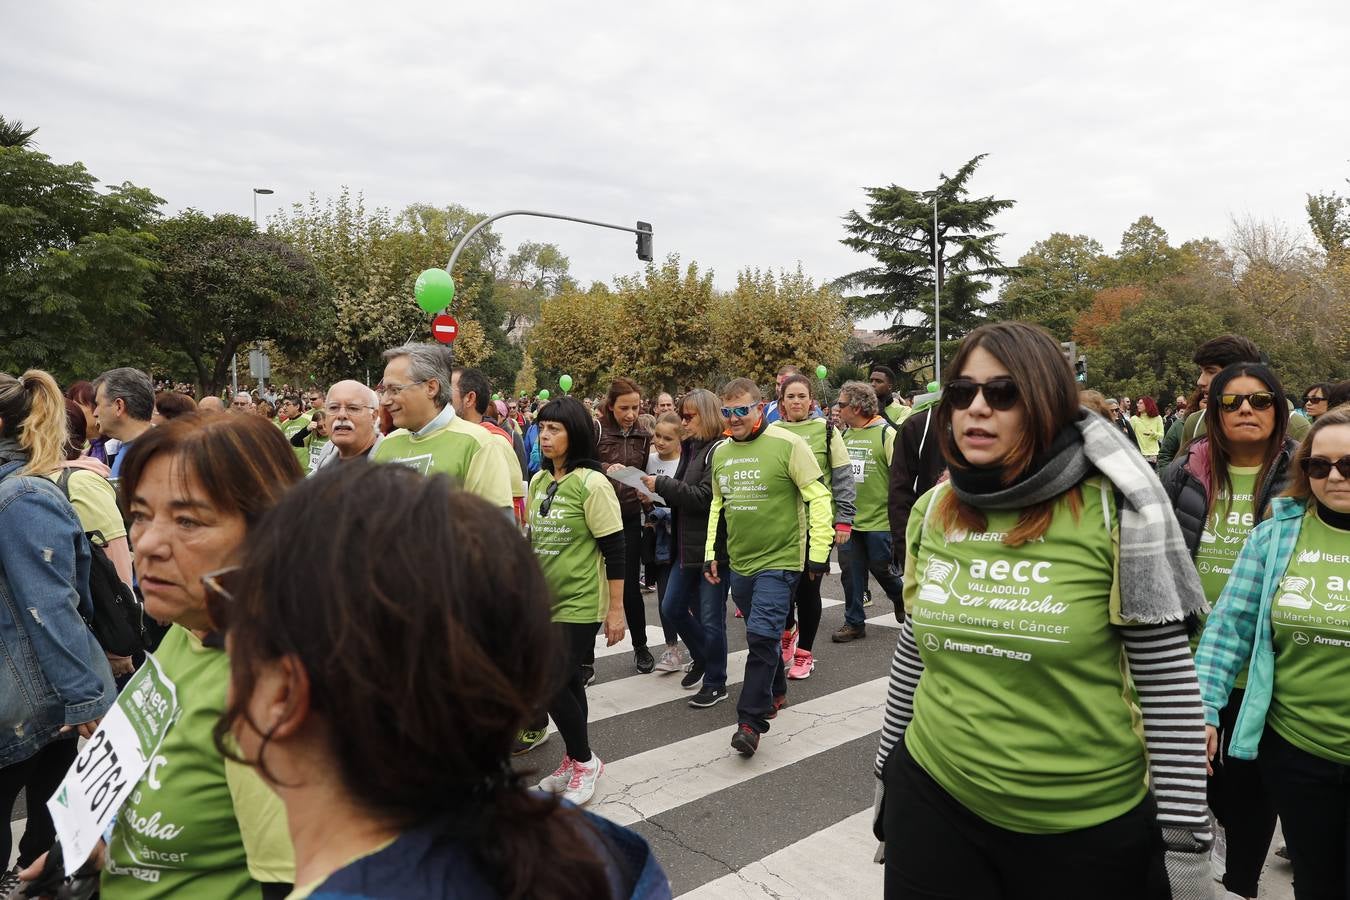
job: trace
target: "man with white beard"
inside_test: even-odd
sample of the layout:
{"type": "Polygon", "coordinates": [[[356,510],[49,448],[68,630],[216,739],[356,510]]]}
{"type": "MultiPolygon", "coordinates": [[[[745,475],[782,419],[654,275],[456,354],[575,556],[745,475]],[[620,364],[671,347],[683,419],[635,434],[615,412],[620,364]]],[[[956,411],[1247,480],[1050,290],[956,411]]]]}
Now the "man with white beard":
{"type": "Polygon", "coordinates": [[[347,460],[368,456],[383,439],[378,429],[377,394],[371,389],[353,379],[335,383],[328,391],[324,408],[326,412],[330,440],[310,471],[310,475],[328,465],[347,460]]]}

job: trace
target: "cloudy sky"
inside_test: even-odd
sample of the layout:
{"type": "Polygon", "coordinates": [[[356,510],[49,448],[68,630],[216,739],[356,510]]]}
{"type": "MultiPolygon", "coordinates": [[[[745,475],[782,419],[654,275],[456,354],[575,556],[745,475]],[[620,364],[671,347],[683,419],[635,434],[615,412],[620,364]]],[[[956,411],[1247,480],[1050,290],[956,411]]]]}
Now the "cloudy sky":
{"type": "MultiPolygon", "coordinates": [[[[862,187],[890,183],[923,189],[979,152],[989,154],[972,187],[1018,203],[998,220],[1007,262],[1053,230],[1090,234],[1113,251],[1124,228],[1141,214],[1152,214],[1176,241],[1228,234],[1232,216],[1280,220],[1301,230],[1306,193],[1346,189],[1350,168],[1350,3],[1136,2],[769,3],[505,2],[487,4],[367,2],[5,3],[0,34],[0,114],[40,126],[39,148],[60,160],[80,159],[105,182],[134,181],[164,196],[169,207],[252,214],[252,187],[274,188],[261,211],[350,187],[378,206],[457,202],[480,211],[533,208],[631,224],[636,218],[654,223],[658,256],[673,252],[715,269],[724,286],[740,267],[803,267],[816,277],[834,277],[866,263],[840,245],[840,214],[863,203],[862,187]]],[[[561,244],[583,282],[637,270],[631,235],[518,218],[498,226],[509,243],[541,239],[561,244]]]]}

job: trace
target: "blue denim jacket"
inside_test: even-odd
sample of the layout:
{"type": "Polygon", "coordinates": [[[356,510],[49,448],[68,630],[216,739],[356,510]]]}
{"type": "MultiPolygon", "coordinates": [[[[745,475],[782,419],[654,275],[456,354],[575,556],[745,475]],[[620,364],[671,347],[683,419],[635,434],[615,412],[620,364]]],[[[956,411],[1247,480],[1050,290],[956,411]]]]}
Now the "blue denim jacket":
{"type": "Polygon", "coordinates": [[[21,762],[58,737],[62,726],[80,724],[102,716],[114,703],[116,691],[108,661],[82,616],[92,616],[92,602],[88,592],[89,552],[78,518],[58,487],[46,479],[13,474],[24,465],[21,461],[0,465],[0,657],[5,667],[0,679],[0,768],[21,762]]]}

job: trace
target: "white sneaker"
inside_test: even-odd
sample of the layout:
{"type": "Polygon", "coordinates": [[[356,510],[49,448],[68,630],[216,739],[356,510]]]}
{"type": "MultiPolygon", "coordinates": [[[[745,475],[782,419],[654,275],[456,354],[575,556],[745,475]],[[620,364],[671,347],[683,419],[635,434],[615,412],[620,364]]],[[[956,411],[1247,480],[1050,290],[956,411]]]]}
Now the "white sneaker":
{"type": "Polygon", "coordinates": [[[677,643],[674,649],[678,671],[684,672],[687,671],[692,662],[691,658],[682,646],[677,643]]]}
{"type": "Polygon", "coordinates": [[[604,765],[598,756],[593,753],[590,762],[586,764],[573,761],[570,780],[563,794],[564,799],[578,806],[582,806],[591,800],[595,792],[596,783],[604,769],[604,765]]]}
{"type": "Polygon", "coordinates": [[[1214,826],[1214,839],[1212,845],[1210,857],[1212,877],[1217,882],[1221,883],[1226,871],[1226,850],[1227,850],[1225,829],[1216,822],[1214,826]]]}
{"type": "Polygon", "coordinates": [[[655,671],[668,673],[680,671],[682,667],[679,651],[678,644],[674,645],[667,645],[664,652],[655,666],[655,671]]]}
{"type": "Polygon", "coordinates": [[[561,762],[553,773],[540,780],[538,784],[538,789],[554,794],[563,793],[567,788],[572,778],[572,773],[576,763],[565,753],[561,762]]]}

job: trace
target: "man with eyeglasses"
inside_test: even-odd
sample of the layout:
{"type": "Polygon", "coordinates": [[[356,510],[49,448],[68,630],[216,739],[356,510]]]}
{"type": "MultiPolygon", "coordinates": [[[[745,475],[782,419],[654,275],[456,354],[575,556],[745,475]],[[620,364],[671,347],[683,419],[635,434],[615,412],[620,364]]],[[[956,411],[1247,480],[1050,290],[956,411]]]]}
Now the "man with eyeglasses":
{"type": "Polygon", "coordinates": [[[452,356],[448,349],[434,344],[406,344],[386,351],[380,404],[388,411],[397,430],[387,436],[370,458],[376,462],[399,462],[427,475],[442,473],[450,475],[465,489],[506,510],[513,509],[511,470],[502,456],[492,450],[492,433],[457,416],[452,401],[452,356]]]}
{"type": "Polygon", "coordinates": [[[839,400],[841,420],[847,429],[841,437],[851,460],[856,497],[851,539],[840,547],[845,603],[845,623],[832,634],[832,642],[843,643],[866,637],[863,598],[871,574],[894,605],[898,617],[903,617],[902,582],[892,562],[893,550],[888,514],[889,483],[896,431],[880,413],[879,399],[871,385],[852,380],[840,387],[839,400]]]}
{"type": "Polygon", "coordinates": [[[748,653],[743,686],[738,703],[738,726],[730,742],[742,756],[753,756],[771,720],[786,702],[787,685],[780,644],[795,587],[809,552],[807,577],[819,578],[828,572],[828,552],[833,543],[832,499],[815,457],[806,441],[784,428],[768,428],[761,391],[750,379],[736,378],[723,387],[721,413],[732,439],[718,444],[711,458],[711,497],[704,566],[705,578],[714,585],[729,577],[731,594],[746,623],[748,653]],[[720,571],[714,554],[724,530],[731,571],[720,571]]]}
{"type": "Polygon", "coordinates": [[[374,390],[355,380],[346,380],[334,384],[329,390],[324,404],[329,439],[322,449],[311,470],[310,475],[329,465],[369,456],[383,440],[378,428],[378,398],[374,390]]]}

